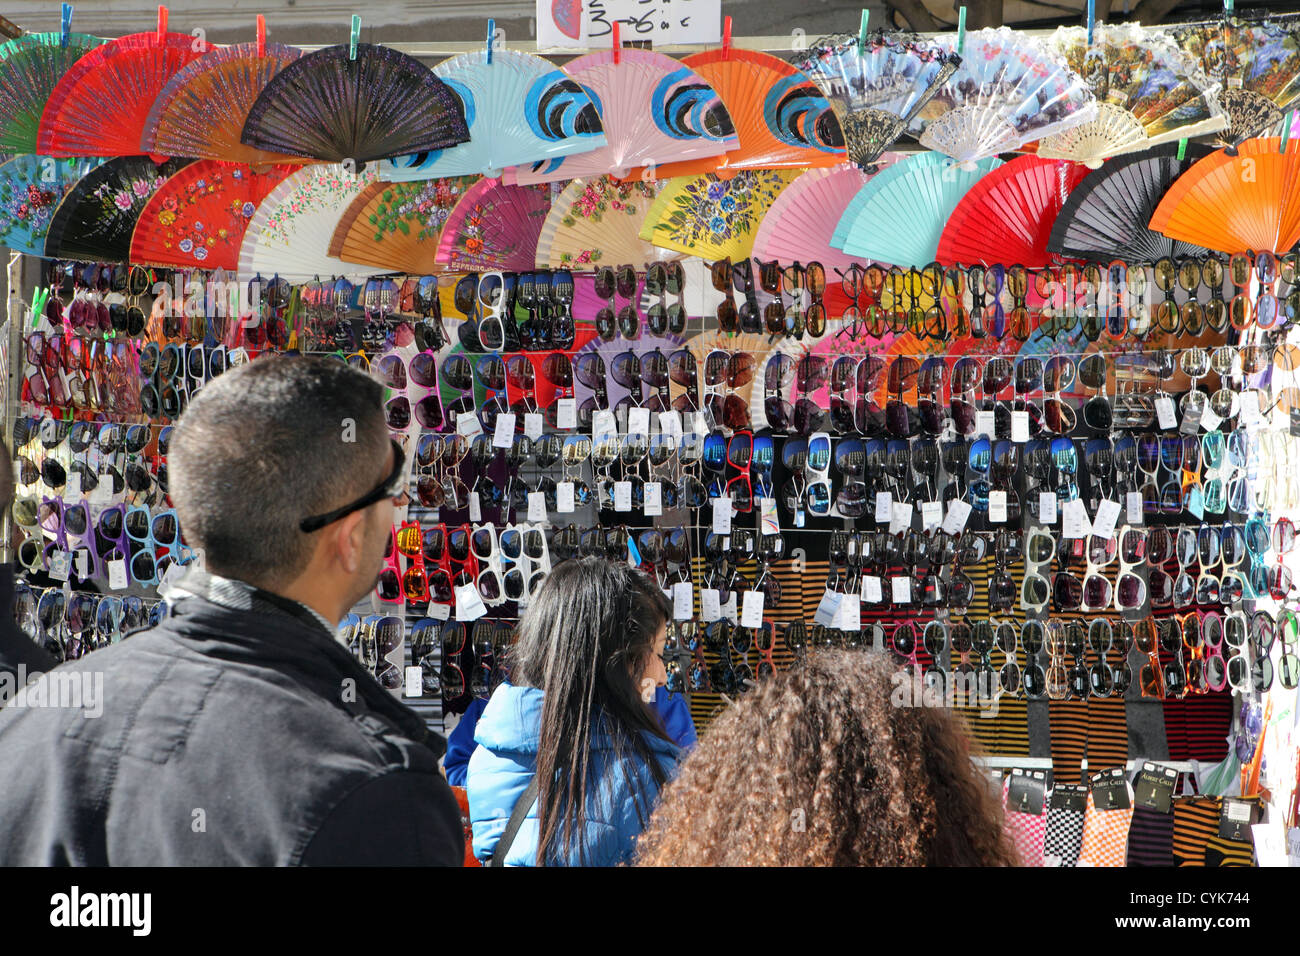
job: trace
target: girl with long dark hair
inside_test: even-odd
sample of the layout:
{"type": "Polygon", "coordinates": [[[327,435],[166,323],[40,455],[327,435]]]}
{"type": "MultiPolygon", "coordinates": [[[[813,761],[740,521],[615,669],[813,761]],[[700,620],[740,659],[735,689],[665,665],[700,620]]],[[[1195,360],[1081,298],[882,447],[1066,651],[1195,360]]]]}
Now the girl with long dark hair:
{"type": "Polygon", "coordinates": [[[496,853],[496,863],[507,865],[613,865],[631,861],[636,839],[650,818],[660,789],[675,772],[679,755],[652,706],[654,686],[666,680],[661,658],[671,607],[656,583],[637,570],[596,557],[558,564],[522,617],[510,663],[511,681],[497,687],[474,732],[478,746],[469,761],[467,786],[476,857],[491,860],[518,804],[528,807],[503,853],[496,853]]]}

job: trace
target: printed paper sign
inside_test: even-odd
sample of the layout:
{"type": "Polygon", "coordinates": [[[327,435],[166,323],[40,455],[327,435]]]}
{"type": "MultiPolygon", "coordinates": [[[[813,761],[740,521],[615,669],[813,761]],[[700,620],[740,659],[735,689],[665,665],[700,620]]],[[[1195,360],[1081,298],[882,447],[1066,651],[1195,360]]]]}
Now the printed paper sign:
{"type": "Polygon", "coordinates": [[[539,48],[588,49],[609,47],[612,42],[613,24],[618,21],[621,41],[650,41],[653,45],[719,43],[721,38],[721,0],[536,0],[537,43],[539,48]]]}

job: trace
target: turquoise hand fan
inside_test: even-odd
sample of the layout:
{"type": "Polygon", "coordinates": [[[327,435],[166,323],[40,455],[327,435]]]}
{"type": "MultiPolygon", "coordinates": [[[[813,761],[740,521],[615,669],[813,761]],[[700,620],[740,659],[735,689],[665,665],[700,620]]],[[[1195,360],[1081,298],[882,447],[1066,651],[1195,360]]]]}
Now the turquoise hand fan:
{"type": "Polygon", "coordinates": [[[1002,164],[997,158],[986,158],[976,162],[974,170],[967,170],[940,153],[926,152],[906,157],[883,171],[865,185],[850,202],[832,235],[831,245],[854,257],[906,267],[922,268],[935,260],[939,241],[949,216],[958,203],[979,179],[1002,164]]]}
{"type": "Polygon", "coordinates": [[[75,183],[103,161],[97,158],[54,158],[24,154],[0,165],[0,244],[16,252],[36,256],[44,255],[47,232],[56,207],[75,183]]]}

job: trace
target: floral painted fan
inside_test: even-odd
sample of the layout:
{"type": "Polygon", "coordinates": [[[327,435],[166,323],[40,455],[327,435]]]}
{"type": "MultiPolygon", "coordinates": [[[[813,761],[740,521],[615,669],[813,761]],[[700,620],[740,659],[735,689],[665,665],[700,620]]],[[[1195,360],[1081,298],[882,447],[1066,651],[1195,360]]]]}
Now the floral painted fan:
{"type": "Polygon", "coordinates": [[[573,181],[556,197],[539,236],[536,255],[536,268],[586,269],[604,265],[635,264],[679,258],[679,253],[653,246],[639,236],[644,221],[663,183],[655,180],[623,182],[605,176],[573,181]]]}
{"type": "Polygon", "coordinates": [[[452,271],[481,271],[485,270],[528,271],[534,268],[538,238],[551,207],[551,187],[547,184],[525,186],[506,184],[498,180],[484,178],[466,191],[449,215],[442,231],[436,255],[436,262],[452,271]]]}
{"type": "Polygon", "coordinates": [[[111,159],[91,170],[70,189],[55,211],[49,226],[44,253],[46,257],[94,262],[125,262],[129,260],[132,236],[138,219],[151,197],[168,179],[189,165],[189,160],[170,160],[158,166],[146,156],[128,156],[111,159]]]}
{"type": "Polygon", "coordinates": [[[48,229],[55,210],[68,191],[84,176],[101,163],[99,159],[56,158],[20,155],[0,166],[0,244],[14,251],[35,256],[44,256],[48,229]]]}
{"type": "Polygon", "coordinates": [[[718,94],[702,76],[680,62],[658,52],[633,48],[592,53],[568,62],[564,72],[587,91],[598,108],[607,144],[599,149],[506,170],[505,182],[525,184],[611,174],[621,178],[638,167],[701,157],[716,157],[736,148],[739,142],[731,117],[718,94]]]}
{"type": "Polygon", "coordinates": [[[459,102],[448,86],[419,61],[393,48],[356,43],[354,58],[347,43],[317,50],[292,62],[268,81],[250,109],[241,134],[241,142],[262,150],[300,156],[320,162],[353,163],[356,169],[368,162],[423,151],[439,150],[469,141],[469,134],[459,102]]]}
{"type": "Polygon", "coordinates": [[[478,177],[465,176],[397,183],[375,182],[360,193],[340,218],[330,243],[329,254],[344,261],[398,272],[429,274],[440,270],[434,259],[442,231],[451,211],[468,190],[478,181],[478,177]]]}
{"type": "Polygon", "coordinates": [[[578,83],[542,57],[518,51],[495,49],[454,56],[435,67],[433,72],[447,84],[459,100],[471,134],[469,142],[443,150],[403,156],[382,162],[380,178],[390,181],[424,180],[437,177],[472,175],[500,176],[505,167],[549,160],[606,146],[598,109],[587,92],[578,83]]]}
{"type": "Polygon", "coordinates": [[[1058,28],[1049,46],[1087,81],[1098,101],[1098,118],[1038,141],[1036,152],[1042,157],[1080,161],[1096,170],[1105,158],[1172,141],[1197,137],[1223,129],[1227,122],[1218,101],[1219,85],[1207,79],[1196,63],[1182,53],[1167,35],[1145,31],[1137,23],[1109,26],[1095,25],[1092,45],[1088,41],[1088,31],[1081,27],[1058,28]]]}
{"type": "MultiPolygon", "coordinates": [[[[909,130],[923,145],[966,163],[1017,149],[1023,144],[1062,132],[1097,118],[1096,99],[1085,81],[1060,58],[1034,37],[1004,27],[967,33],[960,51],[961,65],[909,125],[909,130]]],[[[949,51],[957,52],[959,33],[938,36],[935,41],[949,51]]]]}
{"type": "Polygon", "coordinates": [[[73,33],[61,33],[40,33],[23,35],[0,45],[0,89],[4,89],[4,96],[0,98],[0,151],[34,154],[38,152],[38,131],[42,114],[50,96],[66,72],[83,56],[106,41],[85,34],[73,33]]]}
{"type": "Polygon", "coordinates": [[[1247,138],[1261,134],[1279,123],[1285,111],[1300,104],[1300,25],[1293,19],[1251,19],[1232,17],[1227,20],[1169,28],[1174,40],[1181,49],[1198,60],[1206,75],[1221,85],[1220,101],[1227,118],[1227,127],[1220,136],[1220,144],[1231,149],[1247,138]]]}
{"type": "Polygon", "coordinates": [[[261,150],[241,143],[240,137],[249,110],[271,78],[304,54],[297,48],[265,42],[265,24],[259,16],[257,42],[214,49],[173,76],[154,101],[147,117],[140,149],[152,155],[185,156],[254,165],[304,162],[303,157],[261,150]]]}
{"type": "Polygon", "coordinates": [[[294,170],[287,166],[272,167],[266,172],[254,172],[245,166],[203,160],[193,163],[169,179],[151,198],[138,219],[131,242],[130,262],[145,265],[235,270],[244,234],[260,202],[294,170]]]}
{"type": "Polygon", "coordinates": [[[725,258],[742,259],[749,256],[759,227],[767,211],[783,189],[802,173],[797,169],[783,170],[740,170],[731,179],[723,180],[712,174],[672,179],[661,190],[645,219],[640,236],[656,246],[713,261],[725,258]]]}
{"type": "Polygon", "coordinates": [[[865,169],[875,164],[883,152],[905,132],[907,127],[961,63],[959,57],[934,42],[899,34],[876,32],[860,48],[858,36],[834,36],[818,42],[795,64],[814,81],[829,101],[839,120],[850,161],[865,169]]]}

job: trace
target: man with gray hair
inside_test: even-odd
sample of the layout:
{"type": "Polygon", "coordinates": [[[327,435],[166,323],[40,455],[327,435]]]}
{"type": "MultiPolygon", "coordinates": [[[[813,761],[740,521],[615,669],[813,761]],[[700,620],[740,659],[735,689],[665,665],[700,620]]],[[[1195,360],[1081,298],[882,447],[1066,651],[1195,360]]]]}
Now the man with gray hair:
{"type": "Polygon", "coordinates": [[[333,358],[266,357],[227,372],[197,394],[174,430],[169,453],[172,498],[188,545],[203,549],[207,571],[191,570],[171,589],[169,615],[157,626],[64,667],[103,672],[103,715],[91,721],[75,710],[50,708],[0,711],[0,865],[199,865],[462,864],[465,847],[459,809],[436,764],[445,746],[412,710],[393,698],[333,635],[338,621],[375,586],[398,506],[405,503],[407,464],[386,430],[378,382],[333,358]]]}

